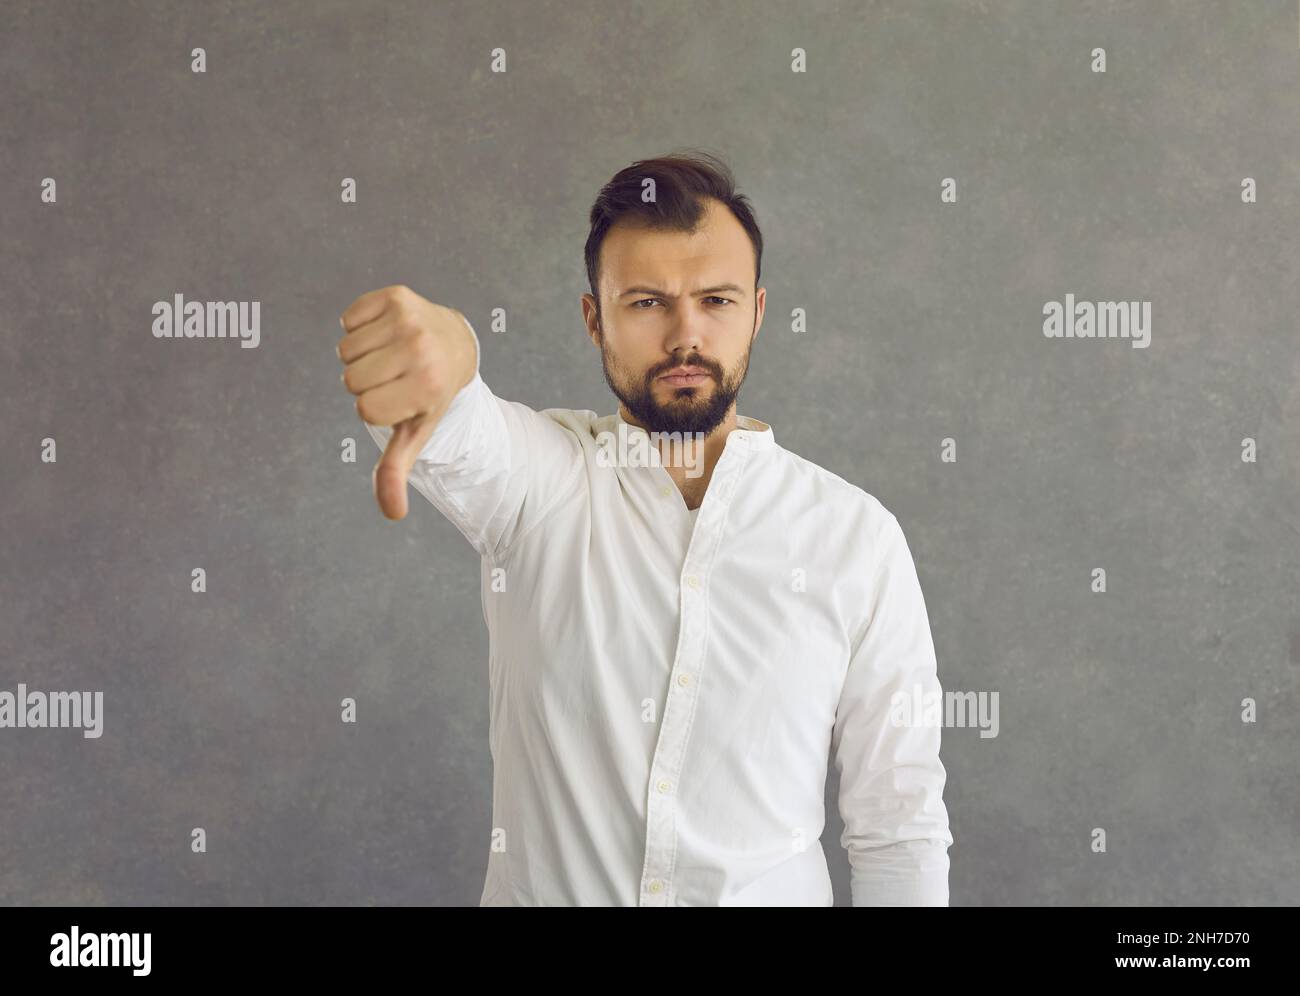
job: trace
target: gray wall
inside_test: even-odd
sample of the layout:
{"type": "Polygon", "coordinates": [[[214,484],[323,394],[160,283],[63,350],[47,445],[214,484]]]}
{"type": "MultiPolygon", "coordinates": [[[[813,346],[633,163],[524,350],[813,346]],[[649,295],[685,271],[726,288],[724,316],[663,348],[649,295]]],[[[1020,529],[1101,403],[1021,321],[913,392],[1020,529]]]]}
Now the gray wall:
{"type": "MultiPolygon", "coordinates": [[[[903,523],[926,594],[944,689],[1000,693],[1000,735],[945,729],[953,905],[1300,903],[1297,682],[1300,659],[1300,352],[1297,337],[1300,34],[1295,3],[645,3],[589,3],[5,4],[0,70],[0,397],[4,446],[0,689],[103,690],[103,736],[68,730],[0,730],[0,902],[31,904],[477,904],[491,833],[486,654],[476,554],[415,491],[406,521],[386,523],[370,494],[374,449],[339,382],[337,316],[358,293],[396,282],[462,310],[484,331],[492,308],[507,309],[508,331],[483,335],[483,374],[497,394],[532,405],[615,410],[580,320],[586,211],[601,183],[630,160],[690,145],[728,158],[764,225],[768,310],[739,410],[773,424],[777,441],[876,495],[903,523]],[[261,301],[261,343],[154,338],[151,305],[180,293],[188,299],[261,301]],[[1152,302],[1151,343],[1044,337],[1043,304],[1077,298],[1152,302]],[[339,722],[342,697],[359,699],[359,723],[339,722]],[[342,177],[358,179],[358,203],[339,203],[342,177]],[[191,853],[191,828],[207,829],[207,853],[191,853]],[[957,180],[957,203],[940,203],[942,178],[957,180]],[[507,50],[507,73],[489,71],[493,48],[507,50]],[[40,201],[43,178],[57,179],[57,203],[40,201]],[[808,72],[791,72],[793,48],[807,49],[808,72]],[[1257,181],[1258,203],[1242,203],[1242,178],[1257,181]],[[792,309],[807,309],[808,331],[791,332],[792,309]],[[193,568],[207,570],[207,593],[190,591],[193,568]],[[191,72],[193,47],[206,49],[207,73],[191,72]],[[1090,590],[1093,568],[1107,569],[1107,592],[1090,590]],[[1242,438],[1257,440],[1257,462],[1241,461],[1242,438]],[[1106,73],[1091,71],[1093,48],[1106,48],[1106,73]],[[339,459],[350,436],[359,462],[339,459]]],[[[825,837],[840,903],[848,893],[832,784],[825,837]]]]}

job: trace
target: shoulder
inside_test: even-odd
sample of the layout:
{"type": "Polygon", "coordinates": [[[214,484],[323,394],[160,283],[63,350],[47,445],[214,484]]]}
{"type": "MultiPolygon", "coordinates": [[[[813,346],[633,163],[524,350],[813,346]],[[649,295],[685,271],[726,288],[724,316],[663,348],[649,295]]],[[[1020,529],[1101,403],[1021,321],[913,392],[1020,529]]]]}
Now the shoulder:
{"type": "Polygon", "coordinates": [[[522,402],[499,398],[497,400],[510,431],[519,437],[520,443],[526,451],[536,446],[561,446],[576,456],[591,439],[592,427],[598,417],[592,411],[557,407],[536,409],[522,402]]]}
{"type": "Polygon", "coordinates": [[[896,517],[875,495],[824,467],[778,444],[771,448],[770,457],[785,478],[791,482],[792,490],[801,496],[800,502],[810,508],[833,509],[836,517],[851,531],[858,536],[885,539],[895,530],[901,530],[896,517]]]}
{"type": "Polygon", "coordinates": [[[553,407],[540,410],[538,414],[583,438],[589,438],[595,434],[595,424],[599,419],[596,413],[590,410],[553,407]]]}

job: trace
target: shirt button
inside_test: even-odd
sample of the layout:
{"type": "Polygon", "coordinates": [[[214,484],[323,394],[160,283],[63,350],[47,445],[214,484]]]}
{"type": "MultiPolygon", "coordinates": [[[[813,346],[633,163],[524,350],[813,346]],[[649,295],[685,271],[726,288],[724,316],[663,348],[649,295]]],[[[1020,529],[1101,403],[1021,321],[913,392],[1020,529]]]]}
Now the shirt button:
{"type": "Polygon", "coordinates": [[[688,585],[692,588],[699,588],[699,580],[697,576],[693,575],[689,575],[686,580],[688,585]]]}
{"type": "Polygon", "coordinates": [[[667,780],[663,780],[659,782],[657,787],[660,793],[667,793],[670,788],[670,784],[667,780]]]}
{"type": "Polygon", "coordinates": [[[684,686],[688,686],[690,683],[690,676],[687,674],[681,674],[678,678],[679,685],[684,686]]]}
{"type": "Polygon", "coordinates": [[[649,891],[657,894],[663,890],[663,883],[656,879],[651,881],[649,884],[649,891]]]}
{"type": "Polygon", "coordinates": [[[671,495],[673,490],[671,486],[665,486],[661,489],[661,493],[666,497],[671,495]]]}

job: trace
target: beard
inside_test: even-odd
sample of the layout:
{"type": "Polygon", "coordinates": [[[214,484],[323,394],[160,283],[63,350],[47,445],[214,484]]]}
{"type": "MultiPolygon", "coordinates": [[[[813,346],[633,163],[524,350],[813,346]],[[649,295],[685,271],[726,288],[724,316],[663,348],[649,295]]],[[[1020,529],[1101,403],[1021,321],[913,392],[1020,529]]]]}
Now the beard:
{"type": "Polygon", "coordinates": [[[635,419],[649,431],[663,433],[701,433],[707,436],[722,423],[736,398],[747,373],[752,344],[733,370],[728,373],[717,363],[693,353],[680,359],[675,357],[651,368],[642,375],[633,374],[608,352],[603,334],[601,341],[602,367],[608,386],[635,419]],[[708,381],[697,386],[675,387],[665,384],[660,388],[667,391],[668,400],[662,403],[655,398],[656,379],[682,366],[696,366],[706,371],[712,382],[712,391],[708,381]]]}

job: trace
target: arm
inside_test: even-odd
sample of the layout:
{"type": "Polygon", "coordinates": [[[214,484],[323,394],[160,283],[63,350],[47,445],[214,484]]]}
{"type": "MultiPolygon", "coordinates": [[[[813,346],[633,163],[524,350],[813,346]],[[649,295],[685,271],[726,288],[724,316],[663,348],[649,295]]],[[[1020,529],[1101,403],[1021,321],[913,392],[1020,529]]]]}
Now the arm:
{"type": "Polygon", "coordinates": [[[370,341],[339,353],[351,369],[368,362],[356,356],[379,356],[386,368],[374,363],[351,380],[349,389],[360,395],[358,414],[369,393],[387,415],[374,423],[362,416],[367,431],[384,452],[389,474],[410,467],[404,478],[453,523],[482,556],[501,560],[509,548],[582,485],[583,456],[579,439],[553,419],[522,404],[499,399],[489,389],[479,373],[479,340],[465,315],[429,303],[403,288],[400,293],[382,292],[378,300],[363,298],[346,314],[345,328],[370,319],[370,341]],[[445,362],[453,383],[463,384],[448,401],[438,388],[425,387],[427,365],[445,362]],[[394,457],[393,427],[400,419],[407,425],[403,452],[394,457]],[[395,301],[402,309],[395,318],[373,317],[376,308],[393,308],[395,301]],[[384,379],[404,369],[408,372],[398,380],[384,379]],[[417,445],[417,433],[431,431],[430,435],[417,445]],[[472,377],[467,348],[472,342],[472,377]]]}
{"type": "Polygon", "coordinates": [[[838,806],[845,827],[840,840],[850,859],[853,906],[948,906],[948,847],[953,842],[942,794],[947,775],[939,757],[941,728],[916,724],[898,725],[891,721],[891,703],[896,692],[910,700],[920,685],[922,701],[941,691],[927,613],[911,554],[897,519],[890,515],[877,537],[870,611],[867,627],[851,657],[835,720],[831,749],[840,780],[838,806]]]}

